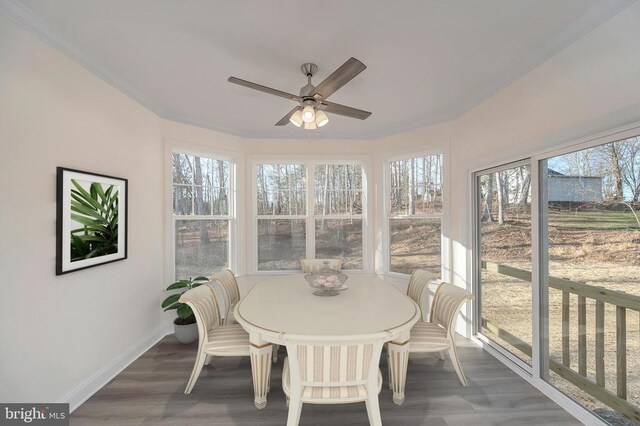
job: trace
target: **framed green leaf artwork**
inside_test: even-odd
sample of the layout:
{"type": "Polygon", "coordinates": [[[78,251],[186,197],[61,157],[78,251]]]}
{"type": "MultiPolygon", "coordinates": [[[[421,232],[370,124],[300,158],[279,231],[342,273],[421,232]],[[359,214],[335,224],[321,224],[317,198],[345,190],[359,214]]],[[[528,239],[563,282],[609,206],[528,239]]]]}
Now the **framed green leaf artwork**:
{"type": "Polygon", "coordinates": [[[127,259],[127,214],[128,180],[111,176],[58,167],[57,172],[57,229],[56,276],[75,271],[121,260],[127,259]]]}

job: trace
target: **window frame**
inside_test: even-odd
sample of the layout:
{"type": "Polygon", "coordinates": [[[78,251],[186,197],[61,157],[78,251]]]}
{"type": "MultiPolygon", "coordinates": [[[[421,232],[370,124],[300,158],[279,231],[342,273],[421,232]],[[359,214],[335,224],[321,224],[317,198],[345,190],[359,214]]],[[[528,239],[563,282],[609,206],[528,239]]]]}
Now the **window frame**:
{"type": "Polygon", "coordinates": [[[449,151],[447,145],[426,150],[418,151],[411,151],[401,154],[385,158],[382,164],[383,184],[382,215],[382,273],[392,277],[407,278],[410,274],[391,271],[391,248],[390,221],[394,219],[441,219],[441,264],[440,279],[451,283],[451,245],[449,237],[450,233],[450,212],[449,207],[450,203],[449,174],[449,151]],[[391,206],[390,202],[391,184],[390,164],[396,161],[424,157],[442,154],[442,211],[440,215],[427,214],[405,215],[390,215],[391,206]]]}
{"type": "Polygon", "coordinates": [[[237,170],[238,166],[237,155],[232,153],[188,143],[173,141],[165,141],[165,195],[165,209],[168,220],[165,221],[165,280],[175,281],[176,277],[175,258],[175,224],[177,220],[228,220],[229,224],[227,253],[228,263],[228,268],[235,271],[238,267],[237,220],[237,170]],[[221,160],[229,163],[229,198],[227,215],[175,215],[173,208],[173,164],[172,159],[174,153],[193,155],[214,160],[221,160]]]}
{"type": "Polygon", "coordinates": [[[344,270],[351,272],[373,272],[372,252],[370,248],[372,239],[371,234],[372,229],[369,214],[370,186],[371,176],[370,157],[359,155],[337,156],[318,156],[300,155],[296,156],[284,155],[249,156],[251,178],[250,179],[251,190],[246,192],[251,206],[251,216],[247,219],[250,223],[248,227],[250,235],[247,242],[248,270],[250,274],[263,275],[273,275],[295,273],[299,273],[301,269],[281,270],[258,270],[258,219],[298,219],[305,220],[306,241],[305,246],[307,258],[315,258],[315,222],[317,218],[334,219],[362,219],[362,256],[363,268],[355,270],[344,270]],[[299,164],[304,166],[307,180],[306,185],[306,215],[258,215],[257,182],[257,170],[258,164],[299,164]],[[330,164],[359,164],[362,171],[362,214],[356,215],[330,215],[324,216],[315,214],[315,166],[330,164]]]}

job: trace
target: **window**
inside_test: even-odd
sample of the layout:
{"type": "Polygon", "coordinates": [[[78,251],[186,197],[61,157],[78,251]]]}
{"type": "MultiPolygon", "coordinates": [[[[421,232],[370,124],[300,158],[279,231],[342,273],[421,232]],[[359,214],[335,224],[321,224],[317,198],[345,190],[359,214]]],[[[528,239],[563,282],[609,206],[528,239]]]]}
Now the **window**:
{"type": "Polygon", "coordinates": [[[258,270],[288,270],[299,269],[299,260],[305,257],[306,249],[307,182],[306,166],[302,164],[258,164],[256,169],[257,221],[258,270]]]}
{"type": "Polygon", "coordinates": [[[257,218],[257,271],[300,270],[300,258],[342,258],[344,269],[363,269],[363,170],[360,164],[353,162],[309,162],[257,163],[255,170],[255,194],[257,218]]]}
{"type": "Polygon", "coordinates": [[[398,160],[390,162],[387,171],[387,186],[389,190],[387,195],[388,271],[407,274],[418,268],[426,269],[440,275],[441,271],[441,238],[443,199],[443,189],[442,176],[443,158],[442,154],[431,155],[398,160]]]}
{"type": "Polygon", "coordinates": [[[363,217],[362,170],[360,164],[324,164],[315,166],[314,218],[315,222],[315,258],[341,258],[343,269],[363,269],[363,217]]]}
{"type": "Polygon", "coordinates": [[[209,276],[215,271],[230,266],[230,234],[232,217],[231,166],[230,161],[203,157],[191,154],[174,152],[172,156],[173,218],[175,262],[175,279],[183,279],[200,275],[209,276]]]}
{"type": "Polygon", "coordinates": [[[531,167],[529,161],[475,173],[476,192],[475,225],[477,232],[475,239],[475,250],[478,256],[477,283],[476,312],[479,332],[527,364],[526,369],[531,365],[532,329],[532,283],[525,278],[531,275],[532,266],[531,247],[531,167]]]}

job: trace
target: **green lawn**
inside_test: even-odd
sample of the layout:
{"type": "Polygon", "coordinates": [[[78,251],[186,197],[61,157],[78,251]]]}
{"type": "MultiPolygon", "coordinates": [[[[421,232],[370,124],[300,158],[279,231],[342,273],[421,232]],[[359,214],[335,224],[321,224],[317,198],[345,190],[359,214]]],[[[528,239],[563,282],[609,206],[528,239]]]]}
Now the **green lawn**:
{"type": "Polygon", "coordinates": [[[562,212],[550,212],[549,217],[550,225],[559,228],[575,230],[593,230],[612,231],[619,230],[640,229],[632,211],[564,211],[562,212]]]}

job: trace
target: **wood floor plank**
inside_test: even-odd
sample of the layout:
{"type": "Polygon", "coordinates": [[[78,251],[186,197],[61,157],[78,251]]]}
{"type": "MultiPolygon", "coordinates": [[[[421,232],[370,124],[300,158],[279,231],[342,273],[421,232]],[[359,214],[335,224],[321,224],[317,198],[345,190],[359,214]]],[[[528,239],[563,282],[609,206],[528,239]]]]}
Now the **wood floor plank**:
{"type": "MultiPolygon", "coordinates": [[[[168,336],[137,360],[72,414],[71,425],[283,425],[286,421],[287,409],[280,382],[282,363],[287,351],[281,347],[280,362],[273,366],[271,388],[267,407],[261,411],[254,408],[249,358],[215,358],[211,366],[205,367],[191,394],[183,394],[195,358],[196,346],[178,344],[172,336],[168,336]]],[[[423,354],[412,354],[409,362],[405,403],[401,406],[393,405],[387,383],[386,355],[382,357],[381,366],[385,380],[380,397],[381,416],[384,424],[410,426],[429,425],[542,424],[567,425],[578,424],[574,418],[486,352],[465,340],[461,340],[459,350],[462,364],[469,381],[468,388],[461,385],[449,360],[442,361],[423,354]]],[[[365,404],[304,405],[300,425],[328,424],[332,426],[368,425],[365,404]]]]}

